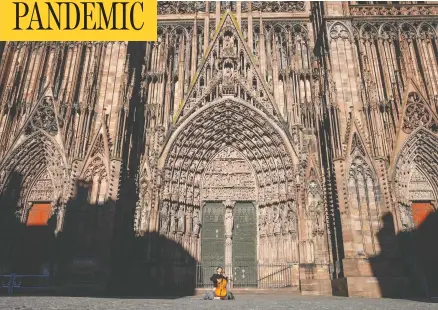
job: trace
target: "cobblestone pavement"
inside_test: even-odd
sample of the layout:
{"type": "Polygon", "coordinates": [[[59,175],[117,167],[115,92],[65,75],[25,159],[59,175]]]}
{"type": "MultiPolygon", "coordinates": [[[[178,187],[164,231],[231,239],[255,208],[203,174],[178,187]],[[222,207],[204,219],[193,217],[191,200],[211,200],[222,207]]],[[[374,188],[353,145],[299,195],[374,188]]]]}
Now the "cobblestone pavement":
{"type": "Polygon", "coordinates": [[[187,297],[172,299],[131,299],[71,297],[0,297],[0,309],[43,309],[47,310],[54,309],[75,309],[106,310],[121,309],[125,310],[136,309],[181,309],[185,310],[198,309],[286,309],[355,309],[359,310],[372,309],[392,309],[396,310],[411,309],[438,309],[438,303],[430,303],[406,300],[386,299],[347,298],[335,297],[282,296],[265,296],[261,295],[247,296],[237,296],[235,301],[218,301],[220,300],[206,301],[202,300],[198,297],[187,297]]]}

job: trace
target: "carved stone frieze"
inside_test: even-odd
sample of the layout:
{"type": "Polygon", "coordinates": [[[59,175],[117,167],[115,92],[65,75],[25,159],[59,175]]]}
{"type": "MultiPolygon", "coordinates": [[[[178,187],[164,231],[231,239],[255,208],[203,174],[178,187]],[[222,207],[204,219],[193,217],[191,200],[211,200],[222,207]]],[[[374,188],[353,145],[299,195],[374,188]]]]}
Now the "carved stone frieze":
{"type": "Polygon", "coordinates": [[[242,0],[242,12],[254,11],[267,12],[286,12],[290,13],[303,12],[305,9],[305,1],[251,1],[251,9],[247,3],[242,0]]]}
{"type": "Polygon", "coordinates": [[[438,6],[426,6],[411,4],[408,3],[403,5],[380,6],[366,5],[354,6],[350,6],[350,14],[354,16],[371,16],[388,17],[403,16],[434,15],[438,15],[438,6]]]}
{"type": "Polygon", "coordinates": [[[433,189],[426,177],[417,170],[413,170],[410,177],[409,184],[409,199],[412,201],[418,200],[427,201],[431,201],[435,199],[434,196],[433,189]]]}
{"type": "Polygon", "coordinates": [[[204,12],[206,7],[206,1],[160,1],[158,7],[158,15],[175,14],[191,14],[199,12],[204,12]]]}
{"type": "Polygon", "coordinates": [[[28,197],[27,198],[28,201],[53,201],[54,197],[52,180],[50,176],[46,170],[39,178],[33,186],[28,197]]]}
{"type": "Polygon", "coordinates": [[[208,200],[225,200],[229,199],[244,200],[253,200],[256,195],[256,191],[255,187],[256,181],[250,166],[240,153],[233,148],[229,147],[217,154],[207,167],[203,177],[203,199],[208,200]]]}

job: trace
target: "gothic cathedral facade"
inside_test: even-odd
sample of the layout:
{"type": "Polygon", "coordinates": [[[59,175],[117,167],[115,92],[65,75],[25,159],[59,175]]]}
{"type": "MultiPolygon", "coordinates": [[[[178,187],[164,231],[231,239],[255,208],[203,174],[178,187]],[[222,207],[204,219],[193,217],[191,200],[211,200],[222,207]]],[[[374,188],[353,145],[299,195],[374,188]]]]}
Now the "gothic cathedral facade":
{"type": "MultiPolygon", "coordinates": [[[[17,267],[17,241],[7,230],[45,226],[54,242],[41,245],[49,255],[42,255],[40,264],[48,264],[50,272],[73,279],[72,273],[97,268],[102,281],[110,281],[114,264],[123,262],[122,248],[146,262],[177,264],[192,262],[196,267],[221,265],[238,280],[244,267],[254,269],[256,287],[270,275],[271,266],[287,266],[291,278],[277,279],[276,286],[289,286],[307,294],[342,294],[352,296],[380,296],[404,294],[415,281],[407,272],[397,236],[415,230],[436,207],[438,191],[438,4],[426,1],[349,1],[327,2],[287,1],[162,2],[158,2],[158,40],[154,42],[3,42],[0,46],[0,179],[2,226],[0,240],[10,253],[1,258],[1,271],[8,272],[17,267]],[[136,250],[127,242],[136,239],[136,250]]],[[[161,281],[177,281],[176,276],[161,281]]]]}

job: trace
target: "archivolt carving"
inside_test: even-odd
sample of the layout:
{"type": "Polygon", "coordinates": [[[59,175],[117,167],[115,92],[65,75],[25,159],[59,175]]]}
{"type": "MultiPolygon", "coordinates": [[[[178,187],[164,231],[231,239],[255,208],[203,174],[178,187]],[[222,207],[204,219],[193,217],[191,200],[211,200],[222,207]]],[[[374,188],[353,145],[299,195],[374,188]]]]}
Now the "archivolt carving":
{"type": "MultiPolygon", "coordinates": [[[[288,157],[285,146],[281,144],[282,138],[275,133],[263,117],[254,110],[249,109],[247,105],[230,99],[220,101],[212,107],[198,114],[186,127],[170,150],[165,169],[165,179],[172,179],[164,193],[164,198],[170,198],[170,188],[178,185],[181,180],[192,180],[195,192],[192,197],[196,198],[196,190],[200,185],[200,171],[204,171],[210,159],[220,151],[226,145],[231,146],[242,154],[251,164],[258,175],[264,175],[258,181],[261,188],[271,191],[277,186],[277,190],[283,197],[286,193],[285,183],[288,179],[292,184],[293,174],[292,160],[288,157]],[[177,170],[170,171],[170,166],[174,166],[177,170]]],[[[273,197],[267,197],[259,193],[260,200],[273,199],[273,197]]],[[[199,205],[195,198],[194,203],[199,205]]]]}
{"type": "Polygon", "coordinates": [[[417,170],[413,170],[410,177],[409,184],[408,189],[409,187],[409,198],[411,201],[420,200],[429,200],[431,201],[435,199],[432,187],[426,177],[422,173],[417,170]]]}
{"type": "MultiPolygon", "coordinates": [[[[423,128],[420,128],[413,132],[400,151],[394,163],[394,167],[393,180],[397,204],[411,205],[411,198],[429,200],[431,194],[434,201],[438,199],[438,158],[436,150],[438,149],[438,138],[429,131],[423,128]],[[423,182],[427,181],[429,185],[421,190],[424,198],[419,197],[419,193],[416,189],[416,185],[419,181],[423,182]],[[415,197],[411,197],[411,187],[414,193],[415,197]],[[419,180],[418,175],[422,176],[419,180]],[[412,180],[412,185],[409,184],[412,180]]],[[[422,186],[426,184],[422,183],[422,186]]]]}
{"type": "MultiPolygon", "coordinates": [[[[179,209],[192,207],[196,210],[200,209],[202,199],[222,200],[238,198],[244,200],[259,201],[261,205],[278,206],[277,214],[282,208],[291,207],[290,202],[295,199],[293,156],[288,152],[283,139],[262,114],[247,104],[234,99],[222,99],[201,110],[187,121],[183,128],[179,129],[173,142],[169,147],[164,165],[164,182],[160,215],[160,229],[162,233],[177,231],[178,225],[172,224],[172,220],[179,209]]],[[[286,225],[291,230],[296,230],[296,223],[286,225]]],[[[199,231],[199,225],[194,225],[191,232],[196,233],[195,228],[199,231]]],[[[281,228],[281,222],[277,215],[277,226],[281,228]]],[[[191,231],[186,228],[186,233],[191,231]]],[[[287,215],[291,218],[292,214],[287,215]]]]}
{"type": "Polygon", "coordinates": [[[47,170],[40,175],[38,179],[33,185],[29,195],[27,198],[27,201],[54,201],[55,197],[54,196],[52,179],[47,170]]]}

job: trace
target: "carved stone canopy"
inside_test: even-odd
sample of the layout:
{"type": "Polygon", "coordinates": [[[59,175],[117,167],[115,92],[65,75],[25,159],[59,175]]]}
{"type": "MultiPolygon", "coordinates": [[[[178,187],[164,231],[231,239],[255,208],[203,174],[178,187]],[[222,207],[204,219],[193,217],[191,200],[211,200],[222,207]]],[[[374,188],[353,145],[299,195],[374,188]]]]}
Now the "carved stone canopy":
{"type": "Polygon", "coordinates": [[[234,208],[236,201],[226,200],[227,201],[223,201],[223,205],[227,208],[234,208]]]}

